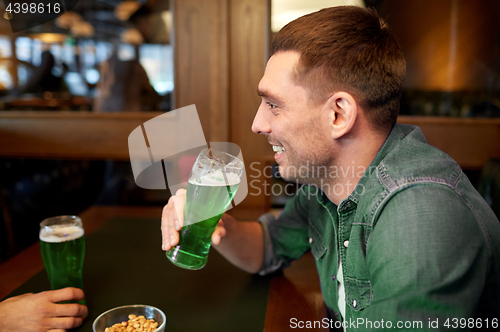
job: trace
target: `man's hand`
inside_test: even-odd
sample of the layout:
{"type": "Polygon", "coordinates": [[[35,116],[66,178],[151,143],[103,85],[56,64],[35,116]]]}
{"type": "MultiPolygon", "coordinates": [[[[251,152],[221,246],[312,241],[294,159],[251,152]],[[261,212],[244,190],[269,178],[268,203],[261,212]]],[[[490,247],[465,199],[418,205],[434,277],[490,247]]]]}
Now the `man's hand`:
{"type": "MultiPolygon", "coordinates": [[[[242,269],[251,273],[255,273],[259,271],[262,265],[263,253],[263,235],[261,225],[257,222],[239,222],[228,214],[224,214],[218,224],[211,238],[215,249],[234,265],[242,269]]],[[[184,211],[186,199],[186,190],[180,189],[170,198],[168,204],[163,208],[161,225],[162,237],[162,249],[167,251],[173,248],[179,242],[179,232],[182,227],[184,220],[184,211]]]]}
{"type": "MultiPolygon", "coordinates": [[[[186,198],[186,189],[179,189],[174,196],[170,197],[167,205],[163,208],[161,225],[162,237],[162,248],[164,251],[168,251],[178,244],[179,238],[179,233],[184,223],[184,213],[186,198]]],[[[222,220],[220,220],[217,227],[212,236],[212,242],[216,245],[220,244],[222,238],[225,236],[226,232],[222,220]]]]}
{"type": "Polygon", "coordinates": [[[81,300],[84,299],[84,293],[81,289],[68,287],[63,289],[40,292],[35,294],[31,293],[10,298],[0,302],[0,332],[28,332],[63,331],[80,326],[88,313],[87,306],[75,303],[57,303],[63,301],[81,300]]]}

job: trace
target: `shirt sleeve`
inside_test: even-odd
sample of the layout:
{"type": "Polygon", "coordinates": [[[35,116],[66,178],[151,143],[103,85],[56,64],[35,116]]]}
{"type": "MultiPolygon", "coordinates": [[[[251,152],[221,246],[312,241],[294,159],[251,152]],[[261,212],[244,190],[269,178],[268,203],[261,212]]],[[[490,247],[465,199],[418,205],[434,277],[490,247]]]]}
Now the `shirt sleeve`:
{"type": "Polygon", "coordinates": [[[397,194],[387,203],[378,220],[368,241],[366,261],[370,276],[373,298],[370,306],[361,311],[352,313],[356,317],[361,317],[371,321],[390,320],[395,327],[398,322],[422,322],[420,329],[436,331],[428,325],[438,321],[440,331],[447,321],[452,327],[453,318],[475,318],[488,271],[491,266],[491,253],[481,227],[481,222],[465,200],[447,187],[442,185],[421,185],[407,189],[397,194]]]}
{"type": "Polygon", "coordinates": [[[308,231],[308,210],[309,204],[308,200],[311,196],[308,187],[303,186],[291,200],[286,205],[283,211],[276,220],[271,214],[266,214],[260,217],[259,221],[263,230],[264,242],[264,251],[263,264],[258,274],[264,275],[289,266],[292,261],[299,258],[310,250],[308,231]]]}

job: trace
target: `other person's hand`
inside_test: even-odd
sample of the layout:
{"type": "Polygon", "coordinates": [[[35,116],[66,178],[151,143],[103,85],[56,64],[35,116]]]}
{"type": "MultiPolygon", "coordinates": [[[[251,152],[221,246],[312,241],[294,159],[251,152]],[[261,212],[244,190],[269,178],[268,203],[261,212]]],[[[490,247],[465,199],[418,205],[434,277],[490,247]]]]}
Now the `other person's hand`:
{"type": "Polygon", "coordinates": [[[64,331],[81,325],[84,319],[88,314],[87,306],[76,303],[57,303],[63,301],[76,301],[84,299],[84,293],[81,289],[69,287],[64,289],[46,291],[34,294],[30,293],[13,297],[0,302],[0,332],[27,332],[64,331]]]}

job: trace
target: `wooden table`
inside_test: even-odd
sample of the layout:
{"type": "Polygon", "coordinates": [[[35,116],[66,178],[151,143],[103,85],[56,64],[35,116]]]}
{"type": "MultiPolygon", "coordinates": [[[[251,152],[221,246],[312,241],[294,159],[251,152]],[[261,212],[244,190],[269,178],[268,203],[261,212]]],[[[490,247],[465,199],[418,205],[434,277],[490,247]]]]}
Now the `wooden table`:
{"type": "MultiPolygon", "coordinates": [[[[319,286],[317,273],[312,255],[308,254],[296,262],[281,275],[272,277],[267,303],[264,331],[277,332],[290,330],[290,319],[295,318],[299,321],[305,321],[320,320],[327,316],[319,286]]],[[[11,259],[0,265],[0,299],[2,299],[42,270],[43,266],[38,242],[11,259]]],[[[96,206],[89,209],[80,215],[84,222],[86,234],[91,234],[110,218],[119,217],[129,217],[160,218],[161,212],[161,207],[100,207],[96,206]]]]}

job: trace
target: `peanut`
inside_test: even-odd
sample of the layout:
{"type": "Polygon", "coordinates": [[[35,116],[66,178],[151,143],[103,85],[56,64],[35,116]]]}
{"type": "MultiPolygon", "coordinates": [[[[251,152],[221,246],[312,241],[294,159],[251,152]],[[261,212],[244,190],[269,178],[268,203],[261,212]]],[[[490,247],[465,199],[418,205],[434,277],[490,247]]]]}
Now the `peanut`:
{"type": "Polygon", "coordinates": [[[120,323],[117,323],[105,329],[105,332],[152,332],[157,329],[158,323],[153,320],[155,319],[146,319],[143,315],[137,316],[132,314],[128,316],[129,321],[124,321],[120,323]]]}

